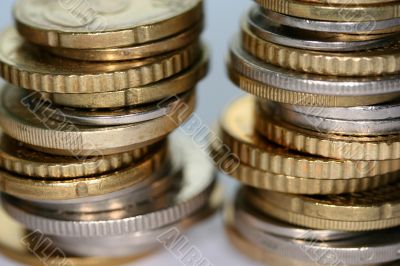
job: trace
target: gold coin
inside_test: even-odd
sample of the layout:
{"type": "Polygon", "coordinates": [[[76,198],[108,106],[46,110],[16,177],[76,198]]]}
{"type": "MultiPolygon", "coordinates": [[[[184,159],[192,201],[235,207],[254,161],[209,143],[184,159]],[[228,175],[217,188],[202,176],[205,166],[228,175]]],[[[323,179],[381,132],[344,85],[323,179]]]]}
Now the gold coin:
{"type": "Polygon", "coordinates": [[[327,134],[297,127],[288,123],[276,120],[263,114],[259,111],[256,120],[256,127],[260,133],[270,140],[278,144],[289,148],[290,149],[298,151],[330,158],[349,160],[396,160],[400,159],[400,135],[376,136],[347,136],[335,134],[327,134]]]}
{"type": "Polygon", "coordinates": [[[268,63],[292,70],[316,74],[338,76],[370,76],[377,75],[394,74],[400,72],[400,48],[399,44],[392,45],[388,47],[374,49],[357,52],[348,52],[344,53],[315,51],[295,48],[281,45],[266,41],[254,34],[249,28],[246,22],[242,22],[242,44],[244,49],[252,55],[259,59],[268,63]]]}
{"type": "Polygon", "coordinates": [[[230,67],[228,62],[228,71],[231,81],[246,92],[263,99],[277,102],[307,106],[332,107],[345,107],[362,106],[378,104],[390,101],[399,97],[398,93],[364,96],[354,96],[350,97],[305,93],[292,91],[270,86],[266,84],[253,80],[237,72],[230,67]]]}
{"type": "Polygon", "coordinates": [[[400,184],[399,182],[368,191],[353,193],[338,195],[317,195],[313,196],[297,195],[268,191],[258,191],[262,198],[271,203],[289,211],[317,218],[344,221],[372,221],[396,218],[400,216],[400,184]]]}
{"type": "Polygon", "coordinates": [[[259,170],[270,172],[276,174],[302,178],[329,179],[347,179],[371,177],[382,175],[400,170],[400,160],[372,161],[363,161],[339,160],[298,153],[289,151],[285,148],[277,145],[264,138],[257,132],[255,122],[255,113],[256,101],[254,97],[243,97],[230,105],[223,115],[221,122],[221,138],[223,143],[232,153],[237,155],[241,163],[255,168],[259,170]]]}
{"type": "Polygon", "coordinates": [[[60,93],[42,93],[41,96],[45,97],[54,103],[59,105],[77,108],[115,108],[142,104],[159,101],[172,95],[175,95],[183,93],[195,87],[198,82],[206,76],[208,69],[208,63],[209,57],[208,50],[204,48],[203,51],[202,59],[193,66],[181,73],[177,75],[162,81],[144,86],[132,88],[120,91],[113,92],[93,93],[68,94],[60,93]]]}
{"type": "Polygon", "coordinates": [[[293,195],[274,192],[269,196],[269,192],[253,189],[246,195],[246,199],[254,206],[265,213],[274,217],[293,224],[315,229],[324,229],[344,231],[366,231],[384,229],[400,226],[400,221],[399,210],[400,202],[398,197],[399,193],[399,183],[397,183],[366,192],[361,192],[352,194],[308,196],[293,195]],[[280,200],[279,204],[276,199],[280,200]]]}
{"type": "Polygon", "coordinates": [[[347,193],[370,190],[393,182],[399,180],[398,173],[394,172],[383,175],[363,178],[343,179],[327,179],[303,178],[277,174],[267,171],[257,169],[243,163],[237,165],[220,163],[224,155],[224,146],[219,142],[212,139],[211,141],[210,148],[211,156],[217,164],[220,164],[224,172],[235,178],[243,184],[252,187],[286,193],[301,194],[338,194],[347,193]]]}
{"type": "Polygon", "coordinates": [[[95,176],[62,180],[58,179],[33,179],[21,176],[4,171],[0,171],[0,191],[22,199],[40,201],[66,200],[86,197],[99,196],[115,192],[133,186],[142,182],[160,170],[165,161],[167,150],[166,145],[161,145],[157,150],[138,161],[118,171],[95,176]]]}
{"type": "Polygon", "coordinates": [[[192,113],[194,109],[196,100],[195,91],[193,91],[185,97],[179,98],[179,102],[169,113],[164,116],[144,122],[119,126],[112,126],[102,127],[75,125],[67,120],[63,121],[57,121],[52,119],[43,112],[38,112],[30,107],[25,105],[31,95],[27,95],[23,89],[7,85],[0,90],[0,125],[2,126],[4,133],[36,150],[58,155],[75,156],[89,156],[101,154],[104,155],[109,154],[120,153],[134,149],[144,147],[156,142],[164,138],[186,120],[192,113]]]}
{"type": "Polygon", "coordinates": [[[276,12],[286,14],[291,16],[317,20],[328,21],[349,22],[368,21],[385,20],[398,18],[400,13],[400,4],[396,1],[392,1],[387,3],[371,5],[358,5],[354,3],[349,4],[344,2],[342,5],[329,5],[314,4],[306,1],[292,0],[256,0],[256,2],[265,8],[276,12]]]}
{"type": "Polygon", "coordinates": [[[19,175],[37,178],[50,178],[55,179],[57,178],[64,179],[89,176],[117,170],[124,167],[145,156],[153,150],[155,146],[145,147],[141,148],[119,154],[104,156],[97,154],[99,156],[81,157],[70,157],[56,156],[38,152],[30,149],[26,147],[21,143],[1,133],[0,138],[0,166],[5,170],[19,175]]]}
{"type": "Polygon", "coordinates": [[[188,28],[201,20],[203,13],[202,0],[154,0],[140,1],[118,0],[113,1],[103,0],[87,0],[81,3],[73,1],[33,0],[25,0],[17,3],[14,14],[19,32],[29,41],[44,46],[84,49],[119,47],[149,42],[171,36],[188,28]]]}
{"type": "Polygon", "coordinates": [[[183,32],[170,37],[152,42],[134,46],[113,48],[83,49],[59,48],[54,48],[50,47],[46,49],[55,55],[73,59],[89,61],[115,61],[137,59],[145,58],[159,55],[183,48],[198,40],[200,34],[203,28],[203,23],[198,23],[198,24],[183,32]]]}
{"type": "Polygon", "coordinates": [[[39,48],[29,44],[24,41],[13,28],[9,28],[0,35],[0,75],[6,80],[14,85],[33,90],[52,93],[81,93],[104,92],[116,91],[145,85],[165,79],[179,73],[194,64],[199,58],[201,49],[199,43],[196,42],[180,50],[156,57],[138,60],[134,60],[104,63],[105,62],[88,62],[73,60],[57,57],[45,52],[39,48]]]}

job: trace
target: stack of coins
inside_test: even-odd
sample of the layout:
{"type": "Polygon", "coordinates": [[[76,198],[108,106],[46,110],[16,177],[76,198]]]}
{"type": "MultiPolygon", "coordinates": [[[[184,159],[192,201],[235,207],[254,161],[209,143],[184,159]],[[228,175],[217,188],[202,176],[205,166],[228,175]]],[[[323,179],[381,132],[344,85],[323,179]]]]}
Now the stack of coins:
{"type": "Polygon", "coordinates": [[[213,168],[200,150],[184,135],[174,135],[168,141],[167,136],[190,117],[195,107],[195,86],[207,73],[208,54],[199,37],[204,24],[202,0],[87,1],[23,0],[17,3],[14,10],[16,28],[10,27],[0,34],[0,75],[9,83],[0,89],[0,125],[2,129],[0,140],[0,184],[4,213],[0,213],[0,252],[29,265],[115,265],[124,263],[169,243],[167,238],[173,233],[180,232],[211,214],[218,204],[219,192],[213,168]]]}
{"type": "Polygon", "coordinates": [[[212,140],[210,145],[219,160],[223,150],[230,149],[237,157],[237,163],[226,161],[224,170],[243,184],[236,196],[235,203],[227,209],[226,217],[228,234],[235,245],[246,254],[271,265],[382,265],[386,263],[399,264],[400,254],[400,181],[400,115],[399,36],[400,22],[398,1],[356,1],[352,3],[333,0],[324,1],[292,0],[260,0],[242,19],[240,36],[231,41],[228,69],[231,80],[242,89],[253,95],[244,97],[231,104],[220,121],[220,141],[212,140]]]}

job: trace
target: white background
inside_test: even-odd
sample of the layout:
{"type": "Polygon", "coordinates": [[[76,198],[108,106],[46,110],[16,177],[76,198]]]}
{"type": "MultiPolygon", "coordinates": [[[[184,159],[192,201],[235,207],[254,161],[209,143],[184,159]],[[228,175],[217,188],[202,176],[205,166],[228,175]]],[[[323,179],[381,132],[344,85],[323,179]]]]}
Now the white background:
{"type": "MultiPolygon", "coordinates": [[[[226,107],[228,103],[241,94],[238,89],[229,82],[225,73],[225,59],[227,52],[229,41],[239,29],[239,21],[241,16],[251,4],[250,0],[206,0],[207,10],[207,28],[204,36],[212,51],[212,67],[206,80],[201,83],[199,87],[199,106],[197,114],[203,119],[204,123],[211,124],[217,120],[222,110],[226,107]]],[[[224,234],[221,214],[198,226],[186,234],[192,244],[200,249],[203,255],[215,266],[225,265],[236,266],[246,266],[257,265],[254,263],[237,253],[229,244],[224,234]]],[[[161,252],[132,264],[132,265],[149,266],[154,266],[158,265],[167,266],[173,266],[182,265],[180,262],[166,251],[161,252]]],[[[14,1],[10,0],[0,0],[0,28],[4,28],[12,23],[11,9],[14,1]]],[[[225,176],[220,179],[227,191],[226,195],[231,194],[233,185],[236,183],[225,176]]],[[[10,266],[19,265],[2,258],[0,254],[0,266],[10,266]]]]}

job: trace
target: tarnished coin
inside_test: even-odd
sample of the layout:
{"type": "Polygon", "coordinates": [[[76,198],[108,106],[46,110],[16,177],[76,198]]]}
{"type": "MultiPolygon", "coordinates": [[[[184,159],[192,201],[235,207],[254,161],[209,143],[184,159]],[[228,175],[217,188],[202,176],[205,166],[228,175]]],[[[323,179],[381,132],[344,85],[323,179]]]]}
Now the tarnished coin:
{"type": "Polygon", "coordinates": [[[119,47],[158,40],[173,35],[193,25],[202,18],[202,0],[149,0],[145,1],[137,0],[118,0],[114,1],[102,0],[90,0],[80,3],[73,1],[33,0],[24,0],[18,2],[14,10],[14,14],[19,32],[31,42],[46,46],[85,49],[119,47]]]}
{"type": "Polygon", "coordinates": [[[42,112],[38,112],[37,109],[30,109],[28,104],[37,92],[29,93],[20,88],[9,85],[7,85],[0,90],[0,114],[0,124],[6,134],[28,145],[36,150],[58,155],[77,156],[88,156],[100,153],[104,155],[124,152],[134,149],[147,146],[164,138],[174,130],[190,116],[194,110],[196,99],[194,91],[187,101],[183,100],[175,110],[168,115],[144,122],[126,125],[101,127],[75,125],[67,120],[61,121],[56,120],[42,112]]]}
{"type": "Polygon", "coordinates": [[[88,93],[117,91],[150,84],[173,76],[193,65],[199,59],[201,52],[201,47],[198,42],[191,44],[185,48],[155,57],[143,59],[103,63],[105,62],[97,62],[79,61],[58,57],[44,51],[40,48],[27,43],[18,34],[16,30],[9,27],[6,31],[0,34],[0,74],[4,79],[13,84],[24,88],[43,92],[56,93],[88,93]]]}
{"type": "Polygon", "coordinates": [[[59,56],[78,60],[91,61],[115,61],[137,59],[150,57],[170,52],[174,50],[180,49],[194,42],[198,39],[204,24],[200,23],[183,32],[167,38],[143,44],[132,46],[113,48],[83,49],[59,48],[48,47],[47,50],[59,56]]]}

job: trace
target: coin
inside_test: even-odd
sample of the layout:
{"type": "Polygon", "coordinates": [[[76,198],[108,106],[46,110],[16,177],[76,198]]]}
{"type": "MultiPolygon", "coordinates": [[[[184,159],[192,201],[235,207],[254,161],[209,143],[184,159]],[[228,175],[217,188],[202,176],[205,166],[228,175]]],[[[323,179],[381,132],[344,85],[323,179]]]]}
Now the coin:
{"type": "Polygon", "coordinates": [[[286,15],[264,9],[263,14],[269,19],[281,24],[295,28],[299,28],[312,31],[321,32],[345,33],[350,34],[368,34],[391,33],[395,33],[399,31],[400,18],[396,18],[387,20],[377,20],[369,21],[361,22],[363,21],[352,22],[346,21],[348,22],[325,21],[305,19],[286,15]]]}
{"type": "Polygon", "coordinates": [[[114,126],[131,124],[148,122],[148,121],[161,118],[164,116],[172,116],[175,111],[184,103],[190,102],[190,98],[192,97],[193,91],[188,91],[175,97],[155,103],[128,108],[124,108],[108,110],[94,110],[90,111],[71,108],[67,108],[49,103],[44,99],[35,101],[34,99],[28,107],[29,109],[36,110],[53,119],[63,122],[67,121],[75,125],[92,126],[114,126]]]}
{"type": "MultiPolygon", "coordinates": [[[[350,107],[360,105],[369,105],[378,104],[392,100],[393,100],[399,97],[399,93],[394,93],[375,95],[354,96],[348,97],[349,96],[314,94],[288,90],[272,86],[262,82],[251,79],[233,69],[232,62],[228,62],[228,73],[231,81],[244,91],[262,99],[301,106],[320,107],[350,107]]],[[[279,77],[280,74],[274,77],[279,77]]]]}
{"type": "MultiPolygon", "coordinates": [[[[268,252],[274,253],[280,256],[286,256],[297,261],[308,262],[312,262],[312,258],[310,258],[310,254],[330,254],[334,253],[336,261],[339,261],[345,265],[379,265],[398,260],[400,256],[397,251],[400,247],[400,243],[398,239],[400,232],[397,228],[378,232],[361,233],[355,232],[347,232],[348,235],[342,239],[323,241],[325,240],[318,238],[318,230],[304,230],[294,225],[287,225],[294,230],[298,229],[299,233],[303,231],[305,233],[299,238],[293,238],[284,236],[279,234],[280,230],[271,233],[263,231],[249,223],[242,223],[238,220],[234,220],[235,228],[243,235],[257,244],[261,246],[268,252]]],[[[272,223],[266,219],[259,219],[258,222],[264,224],[266,228],[272,223]]],[[[328,255],[320,258],[319,262],[327,261],[331,261],[328,255]]],[[[286,224],[276,219],[276,223],[286,224]]]]}
{"type": "Polygon", "coordinates": [[[193,66],[186,70],[170,78],[144,86],[131,88],[125,90],[112,92],[94,93],[64,94],[66,93],[42,93],[40,97],[47,98],[55,104],[69,107],[82,108],[116,108],[134,105],[145,104],[158,101],[168,97],[182,93],[194,88],[199,81],[204,78],[208,70],[208,52],[204,46],[203,51],[202,59],[193,66]]]}
{"type": "Polygon", "coordinates": [[[376,176],[398,171],[400,168],[400,160],[371,161],[339,160],[309,155],[291,151],[286,148],[274,144],[261,136],[257,131],[255,122],[255,99],[252,97],[242,97],[230,105],[224,113],[221,119],[221,130],[220,137],[223,143],[231,152],[237,156],[241,164],[245,164],[260,170],[280,175],[286,175],[294,177],[317,179],[345,179],[362,178],[376,176]]]}
{"type": "Polygon", "coordinates": [[[90,62],[73,60],[57,57],[48,53],[43,52],[40,48],[27,43],[19,36],[16,30],[12,28],[9,28],[0,35],[0,75],[7,81],[17,86],[33,90],[52,93],[84,93],[117,91],[139,86],[147,85],[173,76],[193,65],[199,58],[201,49],[199,43],[196,42],[182,49],[161,56],[138,60],[131,60],[116,62],[90,62]]]}
{"type": "Polygon", "coordinates": [[[90,156],[94,154],[100,154],[104,155],[123,152],[142,147],[147,146],[160,140],[167,136],[170,132],[174,130],[192,114],[195,104],[196,97],[193,93],[186,103],[184,100],[175,110],[171,115],[151,120],[146,122],[127,125],[102,127],[74,125],[68,121],[57,121],[46,115],[33,109],[28,109],[26,103],[31,99],[32,95],[21,89],[7,84],[0,92],[1,101],[0,110],[0,124],[6,134],[24,143],[33,149],[57,155],[76,156],[90,156]]]}
{"type": "MultiPolygon", "coordinates": [[[[268,43],[273,43],[284,46],[300,49],[333,52],[340,52],[342,56],[345,55],[341,52],[356,51],[377,48],[390,45],[396,42],[398,38],[393,38],[393,35],[387,35],[382,34],[376,35],[359,35],[343,34],[324,32],[315,32],[294,27],[289,27],[274,21],[274,20],[263,14],[261,9],[255,6],[246,14],[242,22],[243,34],[254,40],[253,42],[259,44],[259,47],[264,46],[272,51],[272,46],[268,43]],[[263,39],[267,42],[262,42],[263,39]],[[256,41],[253,39],[259,39],[256,41]]],[[[324,53],[317,53],[324,57],[324,53]]],[[[305,54],[310,51],[304,51],[305,54]]]]}
{"type": "MultiPolygon", "coordinates": [[[[242,44],[244,49],[253,56],[267,63],[288,69],[303,72],[322,75],[343,76],[368,76],[392,74],[398,73],[400,69],[400,48],[398,44],[385,47],[362,51],[348,51],[348,49],[342,49],[345,53],[339,52],[312,51],[313,49],[323,50],[318,47],[311,48],[312,50],[304,50],[311,47],[296,47],[296,42],[279,43],[274,39],[275,43],[263,39],[251,32],[245,21],[242,25],[242,44]]],[[[314,45],[322,44],[316,40],[312,40],[310,45],[314,45]]],[[[325,45],[335,48],[335,43],[329,44],[328,41],[325,45]]],[[[351,45],[349,41],[344,43],[351,45]]],[[[281,34],[279,37],[285,38],[281,34]]]]}
{"type": "MultiPolygon", "coordinates": [[[[177,222],[193,214],[202,209],[209,201],[213,192],[218,190],[214,169],[208,160],[200,150],[194,149],[194,144],[189,140],[181,136],[171,143],[173,154],[181,155],[181,163],[183,179],[180,187],[167,193],[167,195],[161,199],[167,203],[165,207],[154,205],[149,209],[145,208],[139,212],[126,206],[122,209],[109,212],[89,213],[86,217],[84,213],[71,213],[67,211],[51,212],[46,212],[45,208],[36,207],[34,208],[26,204],[19,204],[15,202],[8,201],[3,203],[6,210],[14,218],[23,224],[28,228],[41,230],[44,234],[69,237],[105,237],[122,236],[126,234],[132,234],[164,227],[177,222]],[[110,230],[101,230],[106,227],[110,230]]],[[[145,207],[147,202],[155,199],[149,199],[143,202],[145,207]]]]}
{"type": "MultiPolygon", "coordinates": [[[[399,94],[400,82],[399,75],[387,75],[380,77],[335,77],[312,74],[305,74],[295,71],[286,69],[269,64],[257,59],[246,52],[241,46],[241,43],[237,37],[231,44],[229,60],[233,71],[251,80],[256,81],[270,87],[282,89],[288,91],[309,94],[315,94],[327,96],[334,96],[338,97],[351,96],[355,106],[359,105],[359,98],[367,96],[388,97],[387,94],[399,94]]],[[[377,104],[379,99],[375,99],[377,104]]],[[[351,101],[349,98],[347,101],[351,101]]]]}
{"type": "Polygon", "coordinates": [[[250,193],[246,196],[252,204],[258,209],[278,219],[294,224],[311,228],[350,231],[369,231],[397,227],[400,222],[398,215],[398,202],[397,195],[398,183],[368,191],[351,194],[319,196],[299,196],[274,192],[269,196],[260,191],[250,193]],[[291,197],[297,197],[287,206],[284,205],[285,200],[291,197]],[[277,204],[277,197],[282,201],[277,204]]]}
{"type": "MultiPolygon", "coordinates": [[[[234,164],[226,167],[223,164],[222,169],[231,176],[237,179],[241,184],[257,188],[287,193],[302,194],[338,194],[368,190],[394,182],[399,179],[397,171],[388,174],[361,178],[341,179],[306,178],[287,175],[277,174],[270,171],[258,169],[241,162],[237,165],[234,164]]],[[[218,145],[218,141],[211,141],[211,146],[210,148],[214,162],[220,164],[226,151],[222,145],[218,145]]],[[[288,150],[288,156],[292,156],[288,150]]]]}
{"type": "Polygon", "coordinates": [[[354,5],[354,2],[350,5],[346,4],[342,5],[316,5],[306,1],[290,0],[256,0],[256,2],[266,9],[292,16],[325,21],[334,21],[349,22],[384,20],[398,18],[400,7],[399,3],[395,2],[390,2],[373,5],[354,5]]]}
{"type": "MultiPolygon", "coordinates": [[[[397,118],[394,113],[388,113],[384,116],[392,116],[391,118],[381,119],[366,118],[363,120],[357,120],[353,113],[358,113],[358,107],[348,108],[348,118],[341,118],[327,117],[323,115],[323,111],[317,115],[318,109],[311,111],[313,114],[302,113],[296,110],[296,107],[286,108],[271,102],[259,103],[260,117],[264,114],[274,120],[280,120],[284,123],[287,123],[292,125],[321,133],[345,135],[354,137],[358,136],[377,137],[375,136],[390,135],[391,140],[395,139],[395,135],[400,134],[400,112],[397,118]]],[[[370,112],[371,114],[375,110],[380,109],[375,107],[370,112]]],[[[386,111],[392,109],[383,107],[386,111]]],[[[380,113],[384,113],[383,109],[380,113]]],[[[342,108],[343,111],[346,108],[342,108]]]]}
{"type": "Polygon", "coordinates": [[[83,157],[66,157],[50,155],[45,153],[41,153],[26,147],[21,143],[1,133],[0,140],[0,164],[2,168],[10,172],[20,175],[37,178],[65,179],[90,176],[120,169],[143,157],[154,149],[154,147],[146,147],[119,154],[104,156],[97,154],[99,156],[83,157]]]}
{"type": "Polygon", "coordinates": [[[158,171],[165,160],[166,152],[166,147],[163,145],[152,154],[148,155],[139,161],[129,165],[119,171],[107,173],[99,175],[87,177],[81,177],[63,180],[57,179],[38,179],[22,176],[4,171],[0,171],[0,191],[14,196],[19,198],[37,201],[56,200],[64,200],[103,195],[109,193],[115,192],[137,184],[150,177],[154,172],[158,171]]]}
{"type": "Polygon", "coordinates": [[[171,36],[188,28],[202,18],[203,5],[201,0],[174,0],[170,1],[162,0],[137,1],[117,0],[111,3],[106,0],[91,0],[80,3],[68,1],[57,2],[50,0],[19,1],[14,10],[14,14],[19,32],[31,42],[44,46],[84,49],[118,47],[149,42],[171,36]]]}
{"type": "Polygon", "coordinates": [[[399,160],[400,139],[399,134],[378,136],[374,135],[366,136],[351,136],[345,135],[324,133],[319,131],[306,129],[295,126],[283,121],[277,121],[277,119],[260,114],[256,119],[256,126],[259,132],[271,141],[292,149],[329,158],[345,159],[352,160],[390,160],[394,163],[399,160]]]}
{"type": "Polygon", "coordinates": [[[52,240],[41,233],[34,235],[34,233],[27,230],[19,223],[7,215],[4,210],[0,207],[0,218],[2,225],[0,228],[0,253],[5,256],[18,262],[26,265],[39,266],[43,266],[43,260],[47,263],[50,262],[55,265],[60,265],[71,266],[75,265],[86,266],[101,265],[104,263],[107,265],[114,266],[126,264],[136,260],[144,256],[145,254],[141,256],[116,257],[112,258],[104,255],[100,257],[95,257],[59,256],[58,247],[53,245],[48,245],[52,240]],[[36,236],[43,240],[43,242],[33,241],[28,241],[36,236]],[[39,253],[34,253],[35,250],[42,251],[39,253]]]}
{"type": "Polygon", "coordinates": [[[176,35],[149,43],[139,45],[124,47],[100,49],[82,49],[60,48],[47,48],[47,50],[56,55],[77,60],[92,61],[115,61],[137,59],[145,58],[166,53],[183,48],[198,40],[200,34],[203,28],[202,22],[183,32],[176,35]]]}

